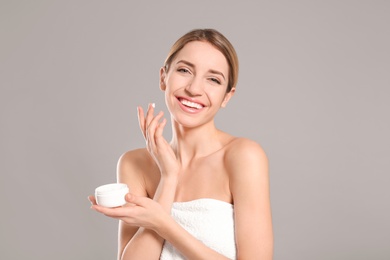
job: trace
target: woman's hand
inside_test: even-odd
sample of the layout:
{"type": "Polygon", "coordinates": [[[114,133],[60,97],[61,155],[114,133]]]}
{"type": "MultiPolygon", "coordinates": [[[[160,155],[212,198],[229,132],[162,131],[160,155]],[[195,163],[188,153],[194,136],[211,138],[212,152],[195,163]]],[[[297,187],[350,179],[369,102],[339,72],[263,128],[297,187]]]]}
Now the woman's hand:
{"type": "Polygon", "coordinates": [[[163,116],[163,112],[161,111],[154,117],[154,104],[149,104],[147,113],[146,114],[146,118],[142,107],[138,107],[138,117],[140,128],[143,134],[146,144],[147,149],[157,164],[160,170],[163,177],[168,176],[177,175],[179,171],[179,163],[173,150],[169,144],[163,136],[163,130],[166,124],[167,120],[163,116]],[[163,120],[160,122],[161,118],[163,120]]]}
{"type": "Polygon", "coordinates": [[[142,227],[153,230],[157,232],[164,218],[165,217],[169,216],[164,210],[159,203],[154,201],[151,199],[146,197],[136,196],[130,193],[125,195],[125,199],[128,203],[122,207],[109,208],[97,205],[96,200],[94,196],[89,196],[89,199],[92,205],[91,208],[109,217],[121,220],[127,224],[133,226],[142,227]]]}

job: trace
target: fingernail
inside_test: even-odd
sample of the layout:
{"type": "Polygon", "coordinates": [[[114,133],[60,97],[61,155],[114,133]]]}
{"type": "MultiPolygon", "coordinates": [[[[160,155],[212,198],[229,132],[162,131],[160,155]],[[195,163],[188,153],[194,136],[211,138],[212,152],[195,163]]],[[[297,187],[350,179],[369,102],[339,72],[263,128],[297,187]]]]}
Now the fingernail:
{"type": "Polygon", "coordinates": [[[152,103],[152,107],[155,108],[155,103],[152,103]]]}

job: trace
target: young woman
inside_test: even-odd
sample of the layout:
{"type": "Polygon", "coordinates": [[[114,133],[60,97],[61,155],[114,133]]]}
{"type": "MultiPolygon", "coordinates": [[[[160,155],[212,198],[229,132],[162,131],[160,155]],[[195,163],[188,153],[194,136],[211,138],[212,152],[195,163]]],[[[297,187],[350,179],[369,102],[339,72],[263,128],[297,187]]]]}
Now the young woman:
{"type": "Polygon", "coordinates": [[[120,219],[118,257],[123,260],[142,259],[272,259],[273,249],[273,235],[270,204],[268,167],[267,157],[259,144],[248,139],[235,137],[216,128],[214,118],[219,109],[225,107],[235,92],[238,73],[238,61],[234,48],[222,34],[212,29],[192,30],[180,38],[173,46],[160,72],[160,89],[165,92],[165,99],[170,115],[173,137],[169,143],[163,138],[163,130],[167,122],[162,112],[155,113],[154,105],[150,103],[146,112],[138,106],[139,124],[146,142],[146,148],[127,152],[119,159],[117,171],[118,182],[125,183],[130,187],[130,193],[126,195],[127,205],[116,208],[106,208],[96,205],[94,197],[90,197],[93,209],[110,217],[120,219]]]}

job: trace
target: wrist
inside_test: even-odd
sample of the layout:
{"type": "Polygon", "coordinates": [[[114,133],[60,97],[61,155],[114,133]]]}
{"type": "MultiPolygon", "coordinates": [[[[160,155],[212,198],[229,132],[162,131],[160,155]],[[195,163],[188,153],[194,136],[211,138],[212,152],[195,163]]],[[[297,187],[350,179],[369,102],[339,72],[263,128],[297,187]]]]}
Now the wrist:
{"type": "Polygon", "coordinates": [[[170,186],[174,186],[176,187],[178,183],[178,175],[170,174],[172,175],[164,175],[162,174],[160,179],[160,183],[164,185],[165,187],[165,185],[170,186]]]}
{"type": "Polygon", "coordinates": [[[161,176],[156,192],[153,198],[156,201],[164,208],[166,212],[170,214],[171,209],[173,201],[174,201],[176,191],[178,183],[178,178],[172,177],[161,176]]]}
{"type": "Polygon", "coordinates": [[[156,233],[161,237],[165,239],[166,239],[167,235],[167,232],[171,229],[172,221],[174,221],[171,216],[168,212],[164,212],[164,214],[161,214],[157,221],[157,222],[153,230],[156,233]]]}

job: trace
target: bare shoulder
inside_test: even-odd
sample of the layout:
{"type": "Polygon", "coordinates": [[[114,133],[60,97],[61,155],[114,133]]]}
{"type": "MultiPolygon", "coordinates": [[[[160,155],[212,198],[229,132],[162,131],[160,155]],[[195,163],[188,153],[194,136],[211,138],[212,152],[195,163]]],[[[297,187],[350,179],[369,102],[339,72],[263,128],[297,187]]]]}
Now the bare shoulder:
{"type": "Polygon", "coordinates": [[[151,158],[149,155],[148,151],[144,148],[139,148],[141,149],[137,149],[128,151],[121,155],[118,161],[118,166],[122,166],[133,167],[137,168],[138,167],[143,167],[141,166],[146,164],[144,163],[150,162],[151,158]]]}
{"type": "Polygon", "coordinates": [[[143,195],[147,194],[146,189],[147,191],[148,181],[151,176],[146,176],[146,174],[152,174],[155,170],[155,163],[146,149],[142,148],[128,151],[121,155],[118,161],[117,168],[117,178],[118,182],[126,183],[130,188],[134,194],[143,195]]]}
{"type": "MultiPolygon", "coordinates": [[[[225,166],[229,176],[230,190],[232,194],[234,203],[237,206],[238,212],[246,212],[246,210],[253,209],[253,205],[263,206],[269,204],[269,169],[267,156],[262,147],[257,142],[244,138],[240,138],[235,140],[226,152],[225,157],[225,166]],[[258,198],[262,198],[261,202],[258,198]]],[[[242,213],[245,215],[248,213],[242,213]]]]}
{"type": "Polygon", "coordinates": [[[260,144],[252,140],[245,138],[235,138],[229,145],[225,151],[224,162],[225,167],[229,175],[230,180],[232,184],[236,183],[249,182],[259,178],[268,178],[268,159],[266,154],[264,150],[260,144]]]}
{"type": "Polygon", "coordinates": [[[268,161],[267,156],[264,150],[260,144],[250,139],[244,138],[235,138],[228,146],[225,152],[225,162],[229,165],[236,165],[237,163],[242,164],[254,162],[258,162],[267,163],[268,161]]]}
{"type": "Polygon", "coordinates": [[[132,172],[136,171],[141,171],[145,169],[145,166],[150,165],[152,159],[149,154],[147,150],[144,148],[140,149],[139,149],[128,151],[123,154],[119,157],[118,164],[118,172],[122,172],[125,173],[129,171],[129,170],[132,172]]]}

